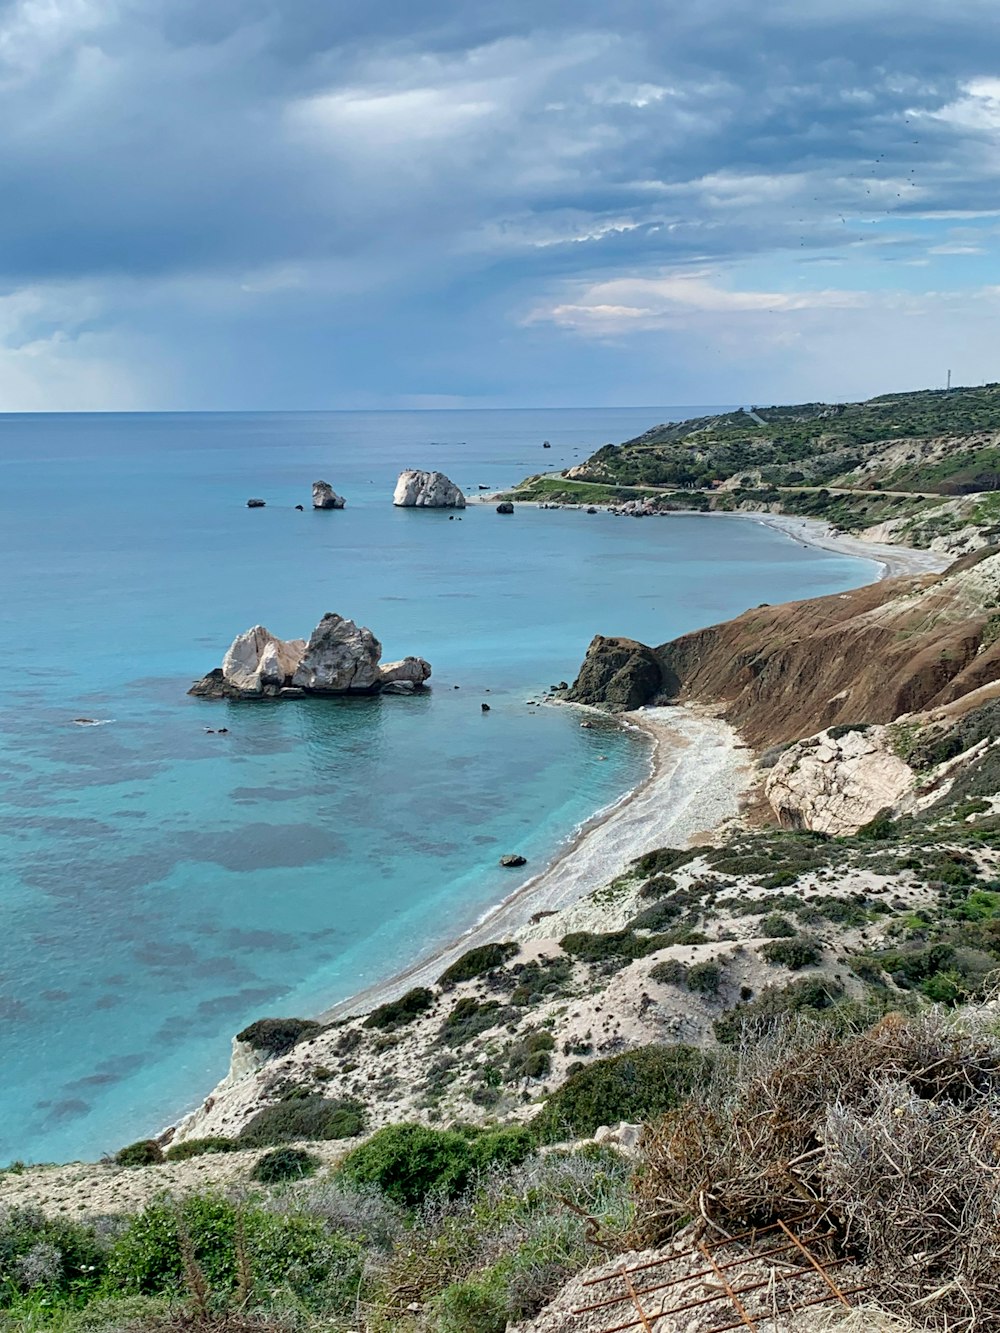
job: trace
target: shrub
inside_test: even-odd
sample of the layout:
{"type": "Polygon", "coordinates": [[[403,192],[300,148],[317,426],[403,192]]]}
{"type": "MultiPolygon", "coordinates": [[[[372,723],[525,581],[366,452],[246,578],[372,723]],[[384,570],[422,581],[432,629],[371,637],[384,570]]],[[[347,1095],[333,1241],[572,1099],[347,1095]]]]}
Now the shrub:
{"type": "Polygon", "coordinates": [[[164,1156],[167,1161],[182,1161],[203,1154],[225,1153],[235,1151],[239,1144],[233,1139],[220,1136],[209,1136],[188,1140],[172,1146],[166,1150],[164,1156]]]}
{"type": "Polygon", "coordinates": [[[645,877],[668,873],[688,863],[700,854],[698,849],[661,848],[647,853],[633,861],[632,868],[636,874],[645,877]]]}
{"type": "Polygon", "coordinates": [[[569,959],[557,956],[514,965],[512,971],[517,979],[517,984],[510,996],[510,1003],[519,1006],[531,1005],[563,993],[566,984],[572,977],[572,965],[569,959]]]}
{"type": "Polygon", "coordinates": [[[761,947],[760,953],[768,963],[784,966],[792,970],[798,970],[804,967],[817,965],[822,959],[822,950],[815,941],[805,936],[792,939],[778,939],[761,947]]]}
{"type": "Polygon", "coordinates": [[[677,959],[667,959],[653,966],[648,973],[650,979],[659,983],[680,986],[685,984],[687,976],[687,966],[681,961],[677,959]]]}
{"type": "Polygon", "coordinates": [[[639,890],[639,897],[651,899],[659,898],[671,893],[677,889],[677,881],[672,876],[659,874],[649,879],[639,890]]]}
{"type": "Polygon", "coordinates": [[[519,952],[519,946],[511,941],[502,943],[490,943],[469,950],[446,969],[439,978],[437,984],[448,990],[458,983],[476,978],[501,967],[519,952]]]}
{"type": "Polygon", "coordinates": [[[568,1078],[548,1099],[531,1125],[543,1141],[590,1135],[601,1125],[641,1120],[660,1114],[676,1104],[706,1075],[710,1065],[709,1057],[692,1047],[684,1045],[667,1046],[652,1045],[590,1063],[568,1078]]]}
{"type": "Polygon", "coordinates": [[[265,1018],[254,1022],[237,1034],[237,1040],[248,1044],[255,1050],[264,1052],[273,1057],[279,1057],[291,1051],[298,1042],[321,1031],[323,1026],[316,1021],[297,1018],[265,1018]]]}
{"type": "Polygon", "coordinates": [[[536,1147],[537,1141],[532,1131],[524,1126],[514,1126],[506,1128],[478,1133],[470,1140],[470,1156],[472,1165],[477,1169],[483,1170],[493,1167],[511,1168],[524,1162],[536,1147]]]}
{"type": "Polygon", "coordinates": [[[497,1001],[486,1001],[481,1003],[471,997],[464,997],[457,1001],[442,1024],[439,1040],[445,1045],[457,1047],[504,1021],[509,1011],[503,1009],[497,1001]]]}
{"type": "Polygon", "coordinates": [[[791,938],[797,935],[797,928],[787,917],[778,912],[773,912],[766,915],[760,922],[760,933],[768,938],[791,938]]]}
{"type": "Polygon", "coordinates": [[[609,963],[621,967],[634,959],[643,957],[665,946],[664,936],[638,937],[631,928],[619,931],[602,933],[584,931],[572,932],[561,939],[560,946],[565,952],[586,962],[595,963],[609,963]]]}
{"type": "Polygon", "coordinates": [[[364,1129],[364,1111],[361,1103],[351,1098],[331,1099],[316,1094],[307,1097],[266,1107],[255,1115],[239,1134],[237,1141],[240,1148],[268,1147],[295,1140],[335,1140],[355,1137],[364,1129]]]}
{"type": "Polygon", "coordinates": [[[155,1140],[146,1139],[137,1141],[120,1149],[114,1156],[114,1161],[119,1165],[129,1167],[136,1167],[162,1163],[164,1159],[163,1151],[155,1140]]]}
{"type": "Polygon", "coordinates": [[[769,986],[755,999],[749,1000],[726,1011],[713,1025],[715,1036],[722,1044],[734,1044],[746,1027],[757,1028],[764,1024],[774,1024],[793,1014],[815,1014],[836,1005],[844,995],[844,985],[830,977],[808,977],[794,981],[783,987],[769,986]]]}
{"type": "Polygon", "coordinates": [[[508,1053],[507,1074],[508,1081],[517,1081],[521,1079],[537,1079],[543,1077],[551,1071],[551,1061],[550,1052],[555,1048],[555,1041],[551,1034],[546,1032],[535,1032],[527,1035],[513,1045],[508,1053]]]}
{"type": "MultiPolygon", "coordinates": [[[[101,1281],[106,1259],[106,1247],[91,1226],[47,1216],[36,1207],[12,1205],[0,1210],[0,1284],[5,1299],[15,1292],[45,1291],[46,1300],[73,1295],[78,1298],[95,1290],[101,1281]]],[[[3,1298],[3,1307],[10,1302],[3,1298]]]]}
{"type": "Polygon", "coordinates": [[[432,1007],[434,1002],[434,994],[429,988],[418,987],[410,990],[398,999],[379,1006],[368,1015],[363,1024],[365,1028],[393,1029],[403,1026],[432,1007]]]}
{"type": "Polygon", "coordinates": [[[197,1264],[211,1293],[229,1292],[241,1283],[241,1270],[248,1270],[254,1285],[264,1292],[285,1286],[307,1307],[348,1312],[356,1295],[362,1258],[358,1245],[330,1232],[320,1218],[238,1206],[233,1201],[210,1195],[194,1195],[178,1203],[167,1201],[154,1203],[132,1218],[112,1249],[107,1266],[106,1288],[111,1292],[148,1295],[162,1293],[179,1294],[185,1290],[186,1255],[197,1264]]]}
{"type": "Polygon", "coordinates": [[[269,1184],[304,1178],[314,1174],[320,1163],[318,1158],[302,1149],[287,1147],[273,1150],[263,1155],[256,1164],[251,1174],[252,1178],[260,1183],[269,1184]]]}
{"type": "Polygon", "coordinates": [[[386,1126],[348,1154],[338,1168],[338,1177],[360,1186],[375,1186],[391,1199],[410,1208],[419,1205],[433,1192],[453,1196],[465,1189],[472,1166],[470,1142],[458,1133],[412,1124],[403,1123],[386,1126]]]}
{"type": "Polygon", "coordinates": [[[642,930],[661,931],[672,926],[682,914],[683,908],[671,897],[665,897],[646,908],[629,921],[628,926],[630,930],[642,930]]]}
{"type": "Polygon", "coordinates": [[[718,993],[723,977],[723,968],[716,961],[705,961],[690,966],[687,971],[686,982],[688,989],[695,992],[708,995],[714,995],[718,993]]]}

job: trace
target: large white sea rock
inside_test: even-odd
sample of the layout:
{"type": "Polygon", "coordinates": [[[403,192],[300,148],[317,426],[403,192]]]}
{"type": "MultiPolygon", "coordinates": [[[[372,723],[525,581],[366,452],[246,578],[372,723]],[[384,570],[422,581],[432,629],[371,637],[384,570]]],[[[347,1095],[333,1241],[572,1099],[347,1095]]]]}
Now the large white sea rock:
{"type": "Polygon", "coordinates": [[[380,682],[379,664],[381,645],[371,630],[333,613],[326,613],[313,632],[293,676],[292,686],[314,691],[345,693],[373,690],[380,682]]]}
{"type": "Polygon", "coordinates": [[[315,481],[312,485],[312,504],[314,509],[341,509],[345,507],[346,499],[336,493],[328,482],[322,481],[315,481]]]}
{"type": "Polygon", "coordinates": [[[400,507],[441,507],[464,508],[466,504],[465,497],[460,488],[439,471],[405,470],[400,474],[393,496],[393,505],[400,507]]]}
{"type": "Polygon", "coordinates": [[[224,681],[235,690],[248,694],[262,693],[269,687],[279,688],[295,673],[306,647],[305,639],[283,641],[258,624],[236,638],[223,658],[222,671],[224,681]]]}

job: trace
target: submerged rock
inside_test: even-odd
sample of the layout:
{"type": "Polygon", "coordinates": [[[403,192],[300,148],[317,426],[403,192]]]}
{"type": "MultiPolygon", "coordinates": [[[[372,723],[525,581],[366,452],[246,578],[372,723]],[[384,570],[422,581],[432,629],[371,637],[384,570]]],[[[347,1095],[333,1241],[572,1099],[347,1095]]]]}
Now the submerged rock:
{"type": "Polygon", "coordinates": [[[407,470],[400,474],[393,496],[393,504],[398,507],[433,507],[464,508],[466,504],[465,497],[460,488],[439,471],[407,470]]]}
{"type": "Polygon", "coordinates": [[[567,701],[606,708],[612,711],[630,711],[653,700],[663,687],[663,673],[661,665],[654,650],[634,640],[618,637],[608,637],[597,635],[592,641],[577,679],[565,695],[567,701]]]}
{"type": "Polygon", "coordinates": [[[346,500],[336,493],[327,481],[315,481],[312,485],[312,504],[314,509],[344,509],[346,500]]]}
{"type": "Polygon", "coordinates": [[[392,693],[412,693],[422,688],[431,675],[431,665],[423,659],[412,656],[380,666],[381,645],[370,629],[333,613],[326,613],[308,640],[281,640],[260,624],[235,638],[221,665],[194,684],[188,692],[198,697],[248,699],[271,698],[300,698],[307,694],[372,694],[384,689],[392,693]]]}

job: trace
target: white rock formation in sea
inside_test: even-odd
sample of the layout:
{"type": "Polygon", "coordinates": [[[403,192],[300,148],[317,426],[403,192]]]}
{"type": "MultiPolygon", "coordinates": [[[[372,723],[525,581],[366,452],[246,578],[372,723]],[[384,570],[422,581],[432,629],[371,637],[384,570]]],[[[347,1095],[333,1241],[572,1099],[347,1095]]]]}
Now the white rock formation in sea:
{"type": "Polygon", "coordinates": [[[306,648],[306,641],[302,639],[286,641],[278,638],[260,624],[236,637],[225,656],[221,667],[224,681],[235,690],[246,694],[261,694],[268,686],[280,688],[295,671],[306,648]]]}
{"type": "Polygon", "coordinates": [[[794,744],[782,754],[765,778],[765,795],[783,827],[804,828],[836,836],[852,834],[886,808],[894,808],[911,789],[915,776],[909,765],[893,752],[887,726],[871,726],[839,735],[827,731],[794,744]]]}
{"type": "Polygon", "coordinates": [[[400,474],[393,496],[393,504],[398,507],[439,507],[464,508],[466,504],[465,497],[460,488],[439,471],[407,470],[400,474]]]}
{"type": "Polygon", "coordinates": [[[327,481],[315,481],[312,485],[312,504],[314,509],[341,509],[345,507],[346,499],[336,493],[327,481]]]}
{"type": "Polygon", "coordinates": [[[412,693],[422,688],[432,673],[428,661],[412,656],[380,666],[381,645],[371,630],[334,613],[326,613],[308,640],[281,640],[260,624],[238,636],[228,650],[221,665],[193,685],[189,693],[206,698],[300,697],[308,693],[412,693]]]}
{"type": "Polygon", "coordinates": [[[382,648],[372,631],[334,613],[326,613],[312,634],[304,654],[292,678],[292,686],[313,691],[345,693],[372,690],[379,682],[379,664],[382,648]]]}

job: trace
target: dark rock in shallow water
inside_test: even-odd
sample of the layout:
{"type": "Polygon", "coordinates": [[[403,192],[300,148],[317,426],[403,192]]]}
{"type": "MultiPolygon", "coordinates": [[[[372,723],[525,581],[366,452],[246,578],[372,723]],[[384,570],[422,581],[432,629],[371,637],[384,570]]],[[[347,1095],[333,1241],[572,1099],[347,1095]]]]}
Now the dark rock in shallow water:
{"type": "Polygon", "coordinates": [[[501,867],[510,868],[519,867],[526,864],[527,860],[523,855],[517,854],[506,854],[500,858],[499,863],[501,867]]]}
{"type": "Polygon", "coordinates": [[[496,513],[506,515],[514,513],[514,504],[508,501],[503,501],[496,508],[496,513]]]}
{"type": "Polygon", "coordinates": [[[490,705],[484,702],[485,703],[481,703],[481,711],[485,713],[491,711],[490,705]]]}
{"type": "Polygon", "coordinates": [[[248,508],[254,508],[265,507],[266,503],[265,499],[256,498],[252,498],[247,500],[246,504],[248,508]]]}
{"type": "Polygon", "coordinates": [[[648,703],[660,693],[664,683],[662,666],[653,649],[631,639],[598,635],[593,639],[578,677],[566,696],[567,701],[606,708],[611,711],[629,711],[648,703]]]}
{"type": "Polygon", "coordinates": [[[212,670],[204,677],[193,684],[188,693],[197,697],[215,699],[230,697],[230,692],[221,667],[212,670]]]}

